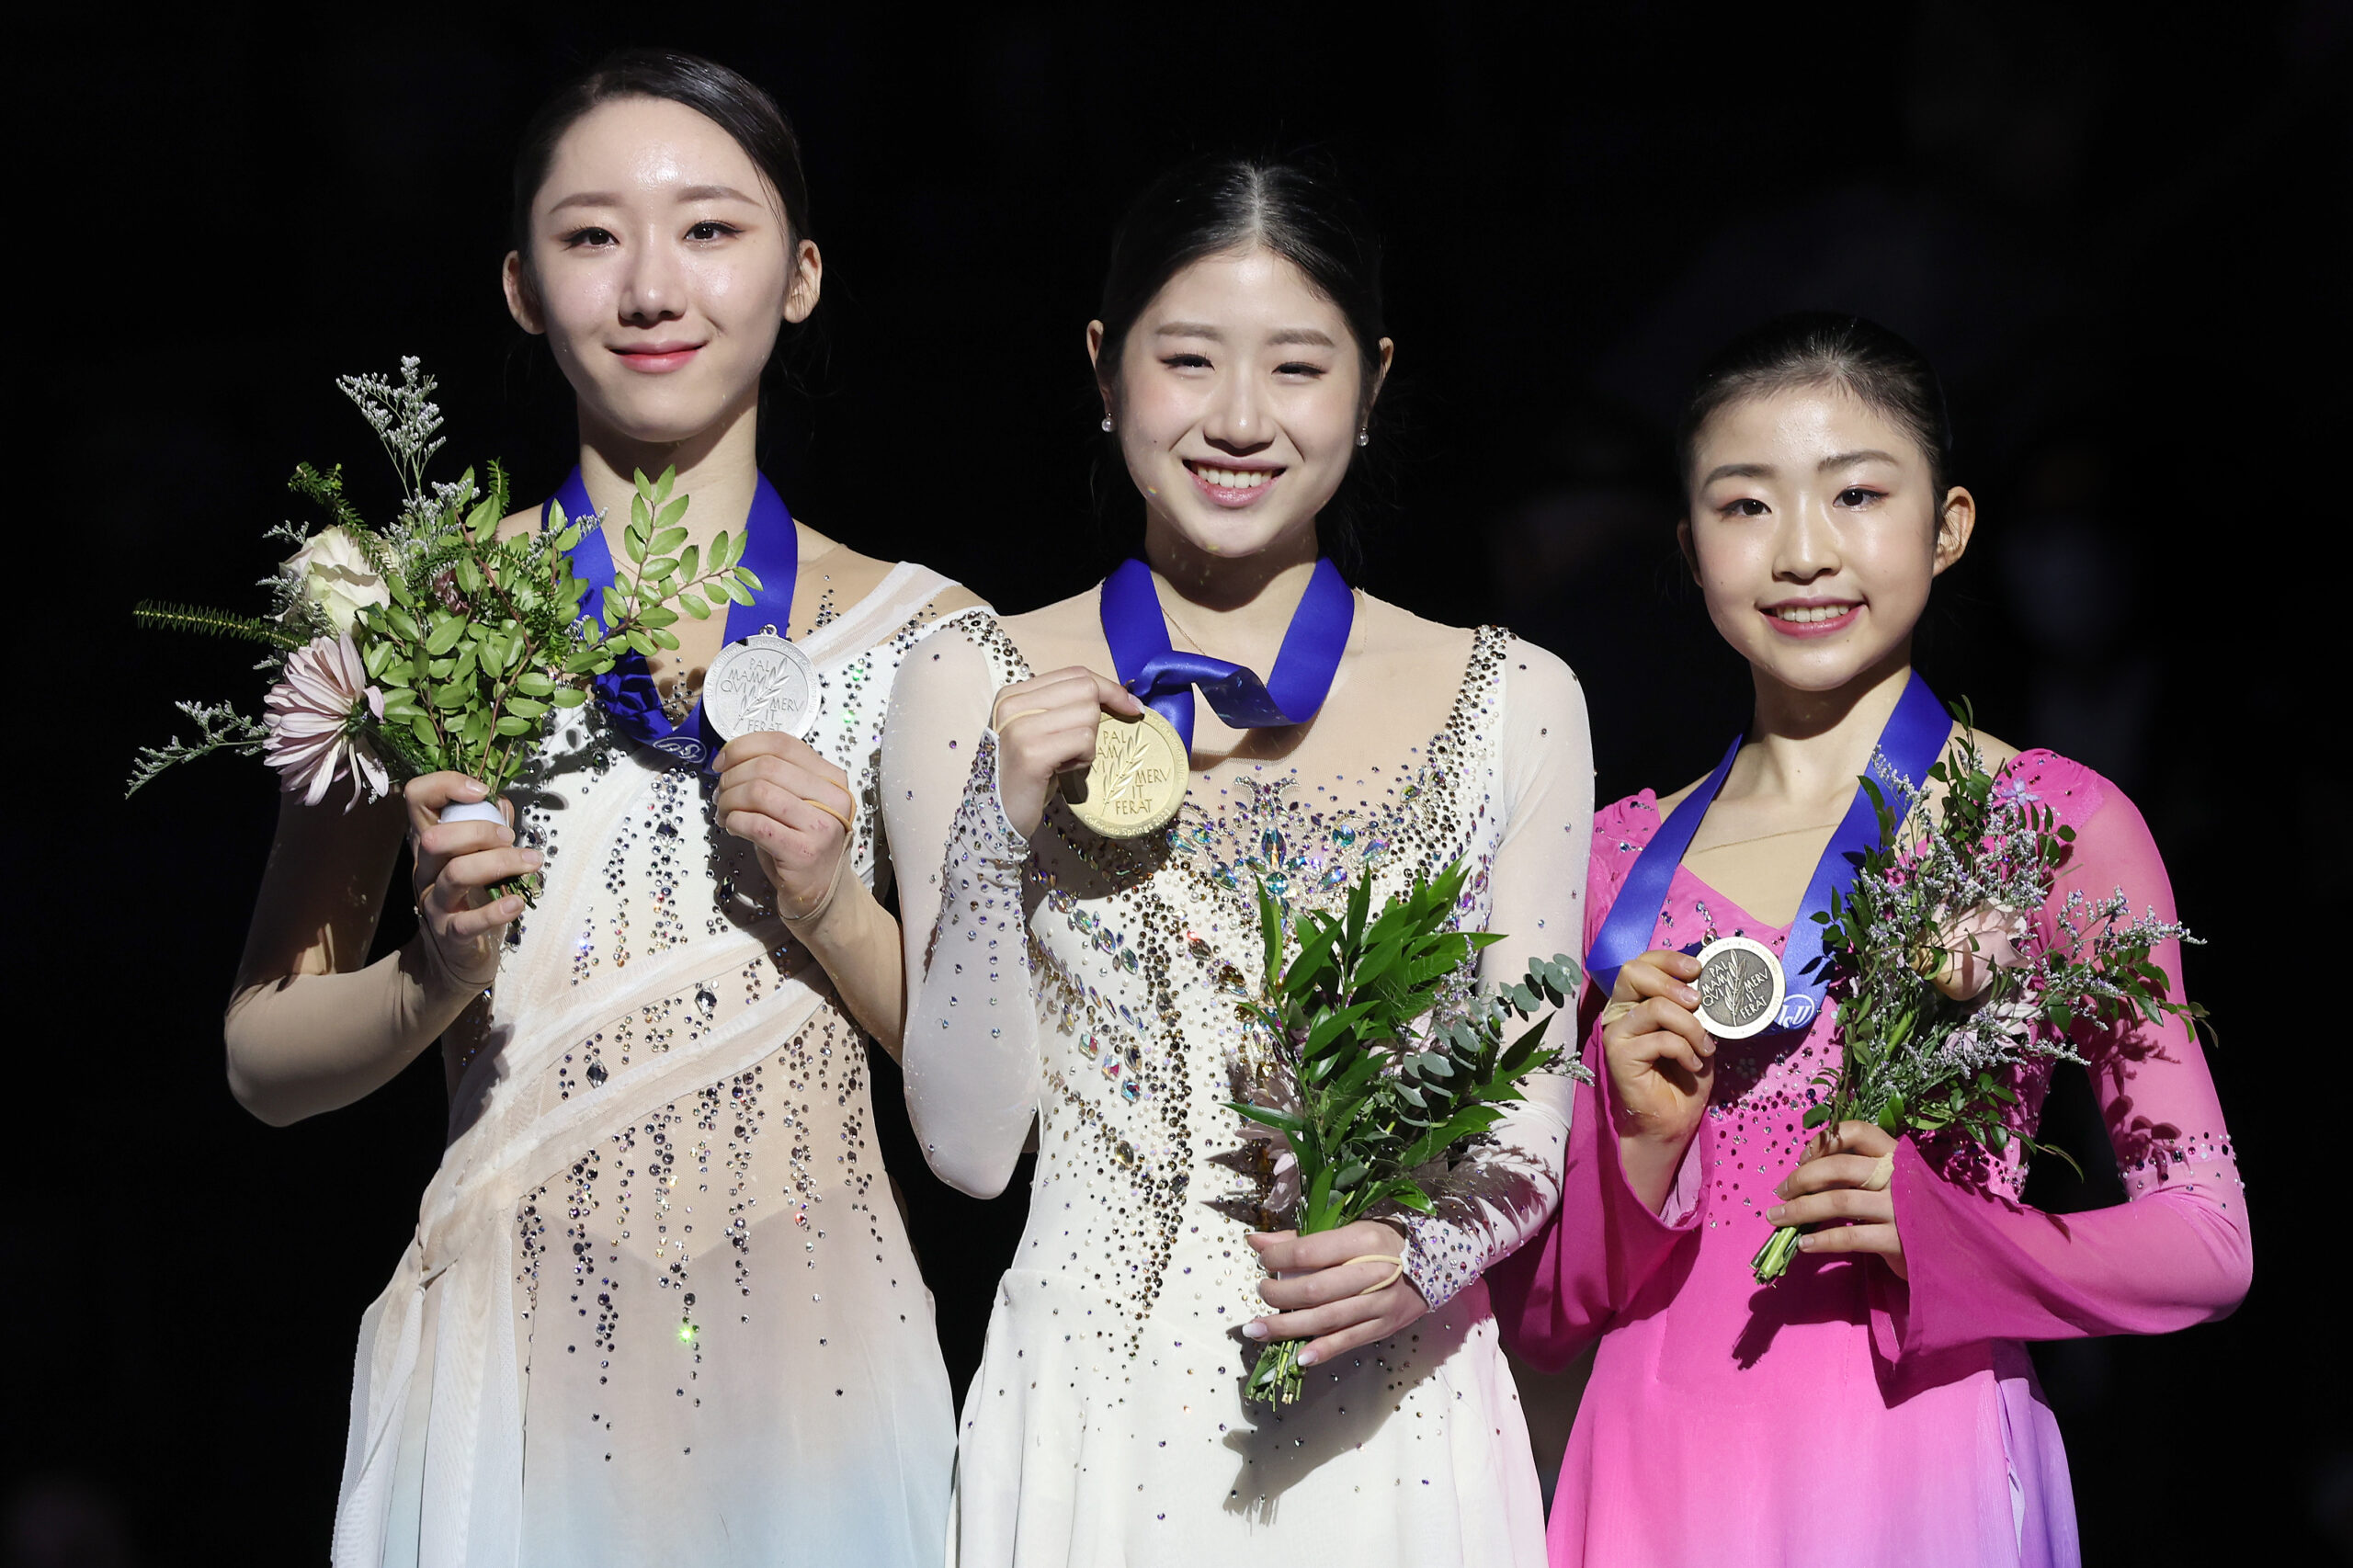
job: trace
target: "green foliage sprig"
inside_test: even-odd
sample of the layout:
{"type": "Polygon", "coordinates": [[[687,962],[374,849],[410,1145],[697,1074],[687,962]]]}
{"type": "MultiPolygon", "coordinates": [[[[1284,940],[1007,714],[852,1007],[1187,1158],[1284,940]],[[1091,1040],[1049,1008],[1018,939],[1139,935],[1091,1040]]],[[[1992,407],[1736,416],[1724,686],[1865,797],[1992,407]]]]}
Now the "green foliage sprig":
{"type": "MultiPolygon", "coordinates": [[[[1472,960],[1500,935],[1452,929],[1469,866],[1461,860],[1372,911],[1370,872],[1352,885],[1340,915],[1309,910],[1290,928],[1281,904],[1263,885],[1258,889],[1264,992],[1243,1005],[1272,1038],[1296,1098],[1288,1106],[1229,1102],[1239,1115],[1282,1134],[1297,1160],[1301,1192],[1293,1218],[1302,1235],[1338,1229],[1384,1203],[1426,1214],[1435,1208],[1424,1183],[1434,1169],[1450,1167],[1491,1131],[1510,1103],[1522,1100],[1521,1079],[1561,1060],[1543,1041],[1552,1009],[1568,1005],[1581,981],[1578,964],[1566,955],[1532,962],[1522,980],[1498,992],[1482,992],[1473,983],[1472,960]],[[1507,1042],[1506,1025],[1545,1014],[1507,1042]]],[[[1245,1396],[1280,1405],[1298,1400],[1303,1384],[1297,1340],[1267,1346],[1245,1387],[1245,1396]]]]}
{"type": "Polygon", "coordinates": [[[263,618],[173,603],[142,602],[133,614],[141,626],[256,641],[270,650],[265,667],[291,671],[270,693],[271,722],[244,718],[226,704],[181,704],[200,727],[197,742],[141,749],[128,788],[134,791],[166,767],[222,749],[263,753],[288,773],[290,789],[327,768],[373,790],[399,777],[450,769],[482,779],[494,798],[519,774],[553,711],[583,705],[592,678],[610,672],[622,654],[676,651],[678,618],[705,619],[730,602],[749,606],[761,582],[742,563],[745,537],[722,531],[704,548],[689,542],[675,468],[654,479],[637,472],[615,579],[591,612],[583,612],[588,585],[574,571],[572,553],[598,517],[566,517],[553,506],[546,528],[499,533],[511,502],[508,477],[495,462],[446,484],[426,480],[426,464],[442,445],[434,380],[404,358],[398,383],[384,376],[346,377],[337,381],[383,443],[403,484],[401,512],[384,527],[369,524],[347,495],[341,469],[298,464],[289,487],[325,515],[315,531],[287,525],[269,533],[302,548],[269,580],[275,608],[263,618]],[[297,712],[334,744],[280,746],[276,724],[297,712]],[[365,676],[363,687],[339,646],[348,634],[365,676]]]}
{"type": "MultiPolygon", "coordinates": [[[[2103,1029],[2174,1018],[2203,1026],[2204,1007],[2170,999],[2170,979],[2150,955],[2165,940],[2197,941],[2185,926],[2133,910],[2120,889],[2103,898],[2073,890],[2052,913],[2052,939],[2036,934],[2031,916],[2048,906],[2076,835],[2021,782],[2001,780],[1985,764],[1964,704],[1955,742],[1916,785],[1874,756],[1886,785],[1866,773],[1859,781],[1880,821],[1879,843],[1863,855],[1855,879],[1821,915],[1839,1060],[1815,1076],[1816,1100],[1802,1118],[1809,1129],[1868,1120],[1893,1136],[1957,1133],[1998,1157],[2016,1141],[2032,1152],[2068,1157],[2016,1123],[2021,1104],[2010,1080],[2032,1062],[2083,1062],[2069,1035],[2080,1027],[2103,1029]],[[1943,788],[1938,812],[1929,811],[1929,788],[1943,788]]],[[[1779,1278],[1796,1254],[1798,1229],[1779,1227],[1751,1260],[1760,1284],[1779,1278]]]]}

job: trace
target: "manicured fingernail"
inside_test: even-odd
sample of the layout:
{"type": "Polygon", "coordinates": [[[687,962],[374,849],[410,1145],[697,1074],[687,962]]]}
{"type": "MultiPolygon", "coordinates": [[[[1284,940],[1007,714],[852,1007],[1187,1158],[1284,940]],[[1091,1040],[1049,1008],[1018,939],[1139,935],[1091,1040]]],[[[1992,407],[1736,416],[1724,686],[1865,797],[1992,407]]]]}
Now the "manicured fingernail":
{"type": "Polygon", "coordinates": [[[543,865],[543,858],[540,852],[534,849],[526,849],[525,854],[528,860],[528,867],[531,869],[538,869],[543,865]]]}
{"type": "Polygon", "coordinates": [[[1801,1250],[1813,1250],[1816,1243],[1816,1237],[1810,1233],[1799,1236],[1798,1245],[1801,1250]]]}
{"type": "Polygon", "coordinates": [[[1789,1196],[1788,1187],[1789,1184],[1787,1178],[1777,1184],[1772,1190],[1778,1196],[1784,1198],[1789,1196]]]}
{"type": "Polygon", "coordinates": [[[1678,985],[1676,994],[1676,999],[1687,1007],[1695,1007],[1699,1005],[1699,997],[1695,988],[1688,985],[1678,985]]]}
{"type": "Polygon", "coordinates": [[[1242,1332],[1245,1337],[1254,1340],[1263,1340],[1267,1337],[1268,1330],[1263,1322],[1252,1321],[1243,1325],[1242,1332]]]}
{"type": "Polygon", "coordinates": [[[470,778],[462,780],[460,788],[462,791],[471,794],[487,794],[486,786],[481,781],[470,778]]]}
{"type": "Polygon", "coordinates": [[[1767,1209],[1766,1213],[1766,1218],[1778,1222],[1785,1211],[1785,1206],[1778,1205],[1767,1209]]]}
{"type": "Polygon", "coordinates": [[[1297,1359],[1298,1364],[1302,1367],[1315,1365],[1321,1358],[1318,1353],[1311,1348],[1301,1352],[1297,1359]]]}

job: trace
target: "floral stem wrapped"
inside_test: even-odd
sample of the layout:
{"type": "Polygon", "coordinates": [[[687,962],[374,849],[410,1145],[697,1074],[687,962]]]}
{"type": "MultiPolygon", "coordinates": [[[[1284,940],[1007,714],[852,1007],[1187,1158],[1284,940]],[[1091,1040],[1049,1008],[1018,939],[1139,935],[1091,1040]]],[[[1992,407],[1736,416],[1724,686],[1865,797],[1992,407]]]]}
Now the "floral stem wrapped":
{"type": "MultiPolygon", "coordinates": [[[[1258,896],[1265,959],[1263,993],[1243,1005],[1270,1036],[1290,1080],[1286,1105],[1229,1102],[1239,1114],[1282,1135],[1297,1163],[1300,1194],[1292,1218],[1301,1234],[1338,1229],[1384,1203],[1424,1214],[1434,1209],[1424,1181],[1449,1167],[1489,1133],[1508,1104],[1524,1099],[1518,1082],[1559,1059],[1542,1041],[1552,1014],[1576,993],[1580,971],[1566,955],[1531,963],[1523,981],[1497,993],[1475,984],[1472,959],[1500,936],[1452,929],[1468,868],[1460,861],[1372,911],[1370,876],[1351,887],[1341,915],[1306,911],[1291,927],[1281,903],[1261,884],[1258,896]],[[1506,1023],[1540,1014],[1535,1023],[1506,1042],[1506,1023]]],[[[1245,1397],[1281,1405],[1299,1399],[1302,1385],[1297,1340],[1267,1346],[1245,1387],[1245,1397]]]]}
{"type": "Polygon", "coordinates": [[[268,650],[261,667],[279,674],[257,722],[223,705],[181,704],[200,728],[197,742],[142,749],[128,787],[133,792],[166,767],[219,750],[263,755],[280,773],[285,789],[317,805],[338,780],[352,780],[351,804],[387,794],[396,780],[446,768],[477,778],[495,798],[525,766],[553,710],[583,705],[592,677],[609,672],[622,653],[675,650],[679,616],[704,619],[730,601],[749,604],[759,582],[741,562],[744,537],[721,533],[705,551],[687,542],[686,496],[674,496],[675,470],[653,481],[639,473],[625,540],[628,561],[590,617],[582,610],[587,585],[574,572],[570,553],[598,518],[551,517],[548,528],[498,533],[510,502],[506,475],[493,462],[481,484],[471,469],[452,483],[427,483],[426,463],[442,444],[433,381],[405,358],[398,385],[379,375],[337,381],[383,442],[404,485],[400,515],[381,528],[365,521],[345,494],[341,472],[299,465],[290,487],[318,506],[329,520],[313,533],[290,524],[271,532],[301,546],[268,583],[277,602],[268,616],[254,617],[177,604],[142,603],[134,614],[143,626],[250,640],[268,650]]]}
{"type": "MultiPolygon", "coordinates": [[[[2054,914],[2055,940],[2040,939],[2033,919],[2052,896],[2075,834],[2021,784],[1999,779],[1987,768],[1964,708],[1955,743],[1917,786],[1874,756],[1887,791],[1868,774],[1860,780],[1880,818],[1879,846],[1866,853],[1850,890],[1833,895],[1824,940],[1839,1063],[1815,1078],[1821,1096],[1803,1118],[1807,1128],[1833,1128],[1848,1119],[1873,1122],[1891,1134],[1960,1134],[1999,1157],[2014,1139],[2034,1151],[2068,1157],[2014,1123],[2021,1103],[2010,1082],[2035,1062],[2082,1062],[2068,1035],[2081,1022],[2105,1028],[2174,1017],[2202,1022],[2202,1007],[2169,999],[2169,979],[2149,956],[2165,940],[2196,941],[2185,927],[2147,911],[2136,916],[2120,890],[2103,899],[2071,891],[2054,914]],[[1927,790],[1943,787],[1932,812],[1927,790]]],[[[1800,1232],[1779,1227],[1752,1259],[1756,1278],[1768,1284],[1789,1268],[1800,1232]]]]}

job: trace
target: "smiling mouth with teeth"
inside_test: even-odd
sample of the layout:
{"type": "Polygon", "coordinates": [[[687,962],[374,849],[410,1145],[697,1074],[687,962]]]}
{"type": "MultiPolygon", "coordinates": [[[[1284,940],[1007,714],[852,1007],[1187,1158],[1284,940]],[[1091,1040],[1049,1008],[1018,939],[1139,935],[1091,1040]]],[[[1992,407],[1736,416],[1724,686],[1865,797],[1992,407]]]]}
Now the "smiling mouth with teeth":
{"type": "Polygon", "coordinates": [[[1772,608],[1766,612],[1778,619],[1799,624],[1815,623],[1837,619],[1858,608],[1854,603],[1830,606],[1787,606],[1772,608]]]}
{"type": "Polygon", "coordinates": [[[1281,472],[1279,469],[1259,470],[1237,470],[1216,468],[1188,460],[1186,467],[1211,486],[1235,490],[1255,488],[1268,483],[1281,472]]]}

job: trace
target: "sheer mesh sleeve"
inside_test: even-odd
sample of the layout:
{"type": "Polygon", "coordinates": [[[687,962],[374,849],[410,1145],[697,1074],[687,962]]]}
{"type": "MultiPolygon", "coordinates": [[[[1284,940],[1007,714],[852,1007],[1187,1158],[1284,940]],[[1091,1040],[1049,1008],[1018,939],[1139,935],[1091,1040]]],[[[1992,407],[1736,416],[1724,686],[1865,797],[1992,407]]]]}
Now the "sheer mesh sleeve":
{"type": "Polygon", "coordinates": [[[1022,890],[1029,846],[1002,812],[997,788],[995,736],[989,727],[990,707],[1006,676],[960,626],[937,632],[906,660],[896,678],[882,745],[882,795],[890,840],[895,847],[907,976],[904,1066],[908,1113],[927,1160],[940,1178],[973,1196],[995,1197],[1008,1182],[1035,1114],[1040,1085],[1039,1029],[1031,992],[1022,890]]]}
{"type": "MultiPolygon", "coordinates": [[[[1594,1078],[1576,1086],[1558,1213],[1531,1242],[1495,1268],[1490,1283],[1504,1344],[1540,1370],[1560,1371],[1633,1303],[1677,1252],[1695,1247],[1708,1206],[1708,1186],[1699,1176],[1714,1162],[1712,1119],[1703,1117],[1663,1209],[1654,1212],[1633,1191],[1623,1172],[1612,1093],[1599,1035],[1600,998],[1586,987],[1579,1021],[1583,1057],[1594,1078]]],[[[1629,872],[1660,821],[1648,792],[1601,812],[1594,828],[1597,846],[1588,869],[1580,949],[1588,952],[1629,872]]]]}
{"type": "MultiPolygon", "coordinates": [[[[1897,1286],[1880,1329],[1905,1357],[1991,1338],[2040,1339],[2167,1331],[2227,1315],[2249,1289],[2251,1249],[2242,1184],[2200,1042],[2184,1022],[2099,1030],[2079,1027],[2074,1041],[2087,1061],[2128,1194],[2127,1203],[2088,1212],[2052,1215],[1942,1179],[1908,1139],[1900,1145],[1892,1187],[1910,1278],[1908,1290],[1897,1286]]],[[[2134,909],[2175,918],[2173,892],[2161,857],[2138,811],[2110,784],[2075,764],[2052,758],[2014,774],[2075,829],[2076,838],[2040,926],[2051,937],[2052,912],[2074,890],[2094,899],[2121,889],[2134,909]]],[[[2182,1000],[2179,943],[2166,942],[2151,955],[2171,980],[2170,996],[2182,1000]]]]}
{"type": "MultiPolygon", "coordinates": [[[[1510,647],[1501,700],[1497,800],[1506,824],[1489,872],[1492,904],[1487,927],[1506,937],[1482,954],[1482,978],[1506,985],[1521,978],[1530,958],[1579,957],[1593,810],[1593,767],[1585,699],[1573,673],[1557,656],[1517,640],[1510,647]]],[[[1408,1215],[1407,1275],[1433,1308],[1446,1301],[1536,1232],[1558,1206],[1574,1084],[1558,1073],[1536,1074],[1526,1085],[1527,1097],[1496,1125],[1492,1144],[1473,1151],[1433,1192],[1437,1211],[1431,1216],[1408,1215]]],[[[1550,1026],[1550,1042],[1574,1052],[1574,1008],[1550,1026]]]]}

